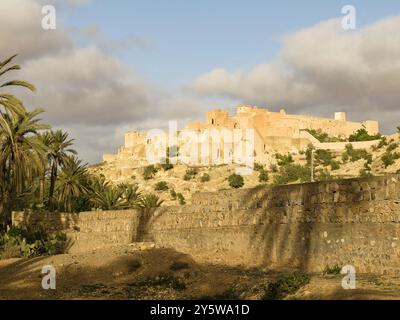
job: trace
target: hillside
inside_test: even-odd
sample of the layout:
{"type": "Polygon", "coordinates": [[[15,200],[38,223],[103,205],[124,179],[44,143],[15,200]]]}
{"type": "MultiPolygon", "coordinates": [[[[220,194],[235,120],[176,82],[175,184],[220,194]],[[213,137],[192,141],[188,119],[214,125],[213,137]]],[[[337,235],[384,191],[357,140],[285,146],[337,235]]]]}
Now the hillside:
{"type": "MultiPolygon", "coordinates": [[[[175,197],[170,193],[182,194],[185,202],[190,202],[191,194],[198,192],[218,191],[231,188],[227,178],[236,171],[237,165],[226,165],[192,168],[182,164],[173,165],[168,168],[160,166],[155,166],[155,170],[144,179],[146,167],[129,167],[117,161],[110,163],[104,163],[90,167],[90,172],[96,175],[102,175],[108,181],[115,185],[123,183],[128,184],[137,184],[141,193],[155,193],[164,201],[163,205],[175,205],[179,203],[179,197],[175,197]],[[156,185],[161,182],[158,191],[156,185]],[[209,179],[202,177],[208,175],[209,179]]],[[[380,143],[368,149],[350,149],[342,151],[314,151],[314,177],[317,181],[373,175],[381,175],[395,173],[400,170],[400,134],[393,134],[382,139],[380,143]]],[[[296,153],[284,154],[268,153],[268,163],[255,165],[255,169],[251,175],[244,176],[244,187],[249,188],[264,184],[286,184],[310,181],[310,156],[306,149],[296,153]],[[260,180],[260,172],[264,172],[264,180],[260,180]]]]}

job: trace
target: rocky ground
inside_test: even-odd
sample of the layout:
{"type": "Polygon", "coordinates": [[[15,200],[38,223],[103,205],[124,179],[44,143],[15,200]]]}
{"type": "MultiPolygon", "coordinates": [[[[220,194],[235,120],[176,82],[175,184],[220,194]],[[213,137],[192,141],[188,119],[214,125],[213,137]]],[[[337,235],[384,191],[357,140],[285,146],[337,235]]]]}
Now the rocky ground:
{"type": "MultiPolygon", "coordinates": [[[[120,246],[112,248],[74,255],[68,254],[30,259],[13,259],[0,261],[0,299],[167,299],[261,299],[265,294],[269,283],[274,283],[290,271],[278,272],[260,268],[232,267],[196,263],[190,256],[168,249],[152,249],[140,250],[131,246],[120,246]],[[42,277],[41,270],[44,265],[53,265],[56,270],[56,290],[43,290],[41,286],[42,277]]],[[[357,290],[345,290],[341,288],[341,275],[325,276],[321,274],[313,274],[308,284],[300,288],[296,293],[286,296],[285,299],[400,299],[400,280],[389,276],[357,275],[357,290]]]]}

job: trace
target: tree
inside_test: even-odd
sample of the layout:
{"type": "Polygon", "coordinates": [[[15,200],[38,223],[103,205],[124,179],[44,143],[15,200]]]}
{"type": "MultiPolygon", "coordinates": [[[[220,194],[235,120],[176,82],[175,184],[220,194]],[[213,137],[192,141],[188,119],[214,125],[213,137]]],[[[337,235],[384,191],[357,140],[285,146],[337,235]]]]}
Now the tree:
{"type": "Polygon", "coordinates": [[[52,207],[53,197],[58,173],[58,169],[64,162],[67,158],[69,153],[76,155],[77,153],[75,150],[70,148],[73,144],[73,139],[68,139],[68,133],[58,130],[56,131],[50,131],[51,140],[48,153],[48,157],[50,164],[51,170],[50,177],[49,202],[49,207],[52,207]]]}
{"type": "MultiPolygon", "coordinates": [[[[13,87],[13,86],[26,88],[35,92],[35,87],[31,84],[25,81],[17,80],[11,80],[0,84],[0,148],[8,153],[4,154],[3,151],[0,156],[0,213],[3,213],[3,222],[7,222],[11,210],[16,196],[16,188],[22,189],[22,175],[29,173],[27,168],[18,167],[18,162],[25,160],[30,144],[33,148],[36,143],[33,138],[29,137],[29,141],[25,139],[30,133],[35,134],[38,127],[34,128],[33,124],[38,125],[36,121],[28,125],[25,120],[32,122],[34,117],[38,114],[36,110],[34,113],[28,114],[21,101],[12,94],[1,92],[3,88],[13,87]],[[17,123],[25,125],[23,129],[17,127],[17,123]],[[29,132],[29,128],[34,132],[29,132]],[[23,140],[18,140],[17,136],[23,140]],[[18,178],[18,181],[13,180],[18,178]],[[21,155],[19,151],[23,152],[21,155]]],[[[0,62],[0,79],[11,71],[20,70],[20,65],[9,65],[17,55],[14,55],[0,62]]],[[[31,159],[35,161],[38,159],[31,159]]]]}
{"type": "Polygon", "coordinates": [[[144,196],[143,196],[140,201],[139,203],[139,207],[143,209],[147,209],[154,208],[162,206],[161,205],[164,201],[159,199],[159,197],[153,194],[148,194],[144,196]]]}
{"type": "Polygon", "coordinates": [[[92,197],[91,200],[96,207],[104,210],[121,210],[126,209],[126,203],[123,197],[123,191],[118,188],[108,187],[103,190],[95,192],[92,197]]]}
{"type": "Polygon", "coordinates": [[[60,173],[58,184],[57,188],[58,200],[62,209],[68,212],[72,212],[74,209],[74,203],[76,203],[77,199],[83,195],[88,193],[88,189],[86,185],[87,177],[86,179],[87,171],[87,165],[81,163],[83,162],[73,155],[64,159],[64,164],[60,173]]]}
{"type": "MultiPolygon", "coordinates": [[[[0,109],[0,122],[3,115],[8,113],[15,114],[20,113],[18,114],[22,114],[26,111],[21,101],[13,95],[5,93],[0,93],[0,104],[3,108],[3,110],[0,109]]],[[[5,60],[0,62],[0,77],[5,76],[8,72],[16,70],[20,70],[20,66],[16,65],[8,66],[17,55],[13,55],[5,60]]],[[[3,88],[11,86],[18,86],[26,88],[32,91],[36,90],[34,86],[28,82],[19,80],[13,80],[0,84],[0,88],[3,88]]]]}
{"type": "Polygon", "coordinates": [[[43,155],[45,151],[45,147],[37,136],[40,130],[45,130],[49,126],[39,123],[40,120],[35,118],[44,111],[37,109],[30,112],[26,111],[19,113],[13,113],[7,112],[2,114],[0,124],[0,180],[4,181],[3,192],[3,204],[6,214],[9,214],[15,204],[15,197],[24,192],[32,183],[34,179],[39,173],[44,161],[43,155]]]}

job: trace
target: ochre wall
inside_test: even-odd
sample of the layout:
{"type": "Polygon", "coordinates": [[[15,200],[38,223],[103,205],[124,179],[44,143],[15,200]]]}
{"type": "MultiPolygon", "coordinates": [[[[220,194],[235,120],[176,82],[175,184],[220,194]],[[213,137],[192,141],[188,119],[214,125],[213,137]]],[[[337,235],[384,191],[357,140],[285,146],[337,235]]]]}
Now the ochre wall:
{"type": "Polygon", "coordinates": [[[55,221],[49,220],[49,215],[15,213],[13,217],[14,224],[22,224],[26,221],[31,224],[44,220],[47,225],[56,223],[59,227],[68,227],[57,222],[61,218],[80,228],[80,232],[69,229],[75,242],[70,250],[75,251],[116,244],[126,244],[134,240],[155,242],[156,246],[171,247],[191,255],[199,261],[228,264],[257,265],[274,268],[293,267],[310,271],[322,271],[326,265],[340,265],[351,264],[360,272],[388,273],[395,274],[400,272],[400,174],[391,176],[353,179],[336,181],[283,186],[272,188],[222,191],[217,193],[201,193],[193,195],[191,205],[159,208],[144,215],[138,211],[104,212],[87,212],[71,217],[64,215],[55,216],[55,221]]]}

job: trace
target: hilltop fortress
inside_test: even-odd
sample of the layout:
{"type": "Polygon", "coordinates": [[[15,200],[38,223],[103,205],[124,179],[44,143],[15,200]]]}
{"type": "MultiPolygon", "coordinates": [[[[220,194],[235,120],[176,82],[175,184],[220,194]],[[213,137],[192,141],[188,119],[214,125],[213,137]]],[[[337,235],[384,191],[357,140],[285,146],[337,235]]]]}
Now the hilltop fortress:
{"type": "MultiPolygon", "coordinates": [[[[333,119],[302,115],[291,115],[282,110],[274,112],[264,108],[246,105],[237,107],[236,114],[231,117],[228,110],[215,110],[207,112],[205,123],[194,122],[187,125],[183,130],[177,131],[172,142],[170,134],[167,139],[168,147],[176,146],[181,154],[186,153],[187,157],[193,156],[194,151],[200,151],[198,156],[196,152],[196,157],[201,157],[202,146],[212,142],[210,136],[202,140],[196,140],[193,144],[194,148],[181,148],[183,144],[188,142],[188,137],[194,133],[201,134],[207,131],[217,133],[217,141],[213,140],[214,145],[207,150],[210,165],[220,164],[219,158],[226,156],[228,151],[230,157],[234,157],[242,147],[239,143],[250,139],[247,134],[250,128],[252,135],[251,153],[254,157],[254,161],[265,163],[270,158],[270,154],[278,152],[284,153],[291,152],[297,152],[306,148],[311,144],[318,148],[320,142],[306,130],[320,130],[330,136],[345,138],[361,128],[365,128],[369,134],[375,134],[379,132],[379,125],[377,121],[368,120],[363,122],[357,122],[347,121],[345,112],[336,112],[333,119]],[[236,132],[240,134],[240,141],[227,141],[225,132],[236,132]]],[[[146,149],[157,144],[157,139],[149,136],[147,132],[135,132],[125,133],[125,145],[118,149],[117,155],[103,154],[103,161],[109,163],[117,161],[123,165],[138,166],[149,164],[146,156],[146,149]]],[[[344,143],[332,143],[326,148],[337,149],[344,149],[344,143]]]]}

